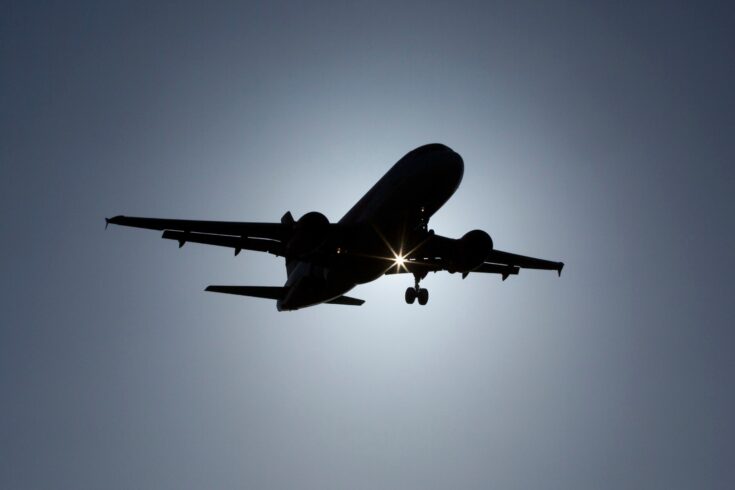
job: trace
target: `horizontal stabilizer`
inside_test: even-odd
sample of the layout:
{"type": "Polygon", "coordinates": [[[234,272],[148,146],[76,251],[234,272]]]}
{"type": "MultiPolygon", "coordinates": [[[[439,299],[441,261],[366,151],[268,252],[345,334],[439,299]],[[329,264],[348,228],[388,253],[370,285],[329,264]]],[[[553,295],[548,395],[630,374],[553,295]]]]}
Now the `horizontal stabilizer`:
{"type": "Polygon", "coordinates": [[[209,285],[204,291],[255,297],[279,300],[284,297],[289,289],[285,287],[252,286],[233,286],[209,285]]]}
{"type": "Polygon", "coordinates": [[[333,304],[346,305],[359,306],[363,304],[365,300],[355,298],[346,296],[340,296],[338,297],[326,302],[326,303],[333,304]]]}

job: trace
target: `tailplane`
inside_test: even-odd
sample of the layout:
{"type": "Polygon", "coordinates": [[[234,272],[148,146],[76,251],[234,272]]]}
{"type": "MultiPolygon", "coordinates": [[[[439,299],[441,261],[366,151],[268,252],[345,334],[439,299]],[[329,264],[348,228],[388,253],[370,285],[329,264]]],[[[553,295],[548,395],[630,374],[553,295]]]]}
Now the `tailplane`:
{"type": "Polygon", "coordinates": [[[252,286],[233,286],[209,285],[204,291],[255,297],[278,300],[283,299],[287,293],[288,288],[284,287],[252,286]]]}
{"type": "Polygon", "coordinates": [[[333,304],[345,305],[358,306],[362,305],[365,301],[365,300],[355,298],[347,296],[340,296],[338,297],[326,302],[326,303],[333,304]]]}
{"type": "MultiPolygon", "coordinates": [[[[282,300],[286,297],[289,288],[285,287],[253,286],[236,286],[210,285],[204,291],[238,295],[278,300],[282,300]]],[[[331,304],[358,306],[363,304],[365,300],[355,298],[347,296],[341,296],[325,302],[331,304]]]]}

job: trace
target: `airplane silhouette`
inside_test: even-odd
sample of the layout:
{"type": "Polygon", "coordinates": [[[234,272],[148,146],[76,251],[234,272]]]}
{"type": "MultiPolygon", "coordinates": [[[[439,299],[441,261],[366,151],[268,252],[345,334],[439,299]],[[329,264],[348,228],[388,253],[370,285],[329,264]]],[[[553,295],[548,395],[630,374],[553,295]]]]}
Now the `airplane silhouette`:
{"type": "Polygon", "coordinates": [[[307,213],[297,220],[287,211],[278,223],[202,221],[115,216],[105,223],[163,231],[162,238],[178,241],[180,248],[187,242],[230,247],[236,256],[243,250],[265,252],[285,258],[288,279],[283,287],[210,285],[206,291],[275,299],[278,311],[295,310],[323,303],[361,306],[365,301],[343,295],[357,285],[372,281],[386,274],[413,274],[414,286],[405,291],[405,302],[425,305],[428,301],[428,289],[418,287],[420,281],[430,272],[445,271],[462,274],[463,279],[470,273],[492,273],[501,275],[502,279],[518,274],[521,268],[555,270],[560,275],[564,264],[495,250],[491,237],[483,230],[471,230],[459,239],[444,238],[428,228],[429,219],[455,192],[463,178],[464,164],[460,155],[444,145],[435,143],[416,148],[402,158],[336,223],[330,223],[324,215],[315,211],[307,213]]]}

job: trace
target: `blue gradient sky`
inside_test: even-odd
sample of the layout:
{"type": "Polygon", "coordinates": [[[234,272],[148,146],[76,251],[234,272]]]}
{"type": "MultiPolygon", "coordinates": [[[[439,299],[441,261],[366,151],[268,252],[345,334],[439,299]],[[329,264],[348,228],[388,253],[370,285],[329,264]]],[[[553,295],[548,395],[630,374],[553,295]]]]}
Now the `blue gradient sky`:
{"type": "Polygon", "coordinates": [[[733,297],[735,114],[735,15],[726,3],[513,2],[458,3],[185,3],[177,5],[9,2],[0,11],[0,136],[3,292],[0,331],[0,488],[574,488],[733,488],[735,441],[733,297]],[[492,276],[430,275],[423,284],[432,292],[428,307],[408,307],[402,299],[410,278],[390,277],[355,289],[352,294],[368,301],[360,308],[322,306],[293,313],[277,313],[273,302],[201,292],[209,284],[280,285],[285,279],[285,265],[272,257],[189,244],[181,250],[154,232],[117,228],[103,231],[103,217],[118,214],[197,219],[276,221],[288,209],[296,216],[317,209],[335,221],[405,152],[427,142],[443,142],[465,158],[465,182],[429,225],[443,235],[459,236],[473,227],[488,230],[498,248],[567,262],[563,275],[529,271],[504,283],[492,276]]]}

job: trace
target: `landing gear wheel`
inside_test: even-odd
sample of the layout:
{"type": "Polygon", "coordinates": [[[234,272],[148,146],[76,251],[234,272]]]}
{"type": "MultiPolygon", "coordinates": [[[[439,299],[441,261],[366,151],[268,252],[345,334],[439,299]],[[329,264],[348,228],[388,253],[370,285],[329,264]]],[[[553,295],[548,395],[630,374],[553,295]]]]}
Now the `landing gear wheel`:
{"type": "Polygon", "coordinates": [[[428,290],[424,288],[420,288],[417,293],[417,295],[418,301],[420,305],[426,305],[428,301],[429,297],[428,290]]]}
{"type": "Polygon", "coordinates": [[[417,292],[415,288],[410,287],[406,289],[405,296],[405,300],[407,304],[413,304],[417,297],[417,292]]]}

